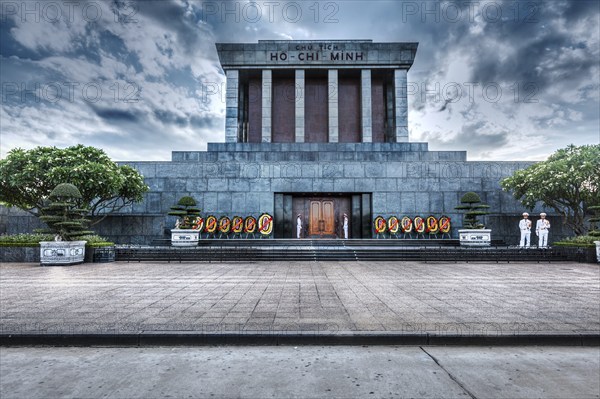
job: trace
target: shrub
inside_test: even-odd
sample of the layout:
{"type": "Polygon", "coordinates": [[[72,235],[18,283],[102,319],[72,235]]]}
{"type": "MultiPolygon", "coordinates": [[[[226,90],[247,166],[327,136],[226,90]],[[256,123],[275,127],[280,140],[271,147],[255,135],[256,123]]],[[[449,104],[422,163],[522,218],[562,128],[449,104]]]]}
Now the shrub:
{"type": "MultiPolygon", "coordinates": [[[[40,241],[50,241],[54,240],[54,236],[51,234],[14,234],[12,235],[0,235],[0,247],[38,247],[40,241]]],[[[87,241],[86,246],[89,247],[101,247],[114,245],[114,243],[109,241],[105,238],[97,235],[88,235],[82,236],[79,239],[87,241]]]]}
{"type": "Polygon", "coordinates": [[[466,211],[464,215],[463,227],[467,229],[481,229],[486,228],[484,224],[479,222],[478,217],[489,214],[488,210],[489,206],[485,204],[481,203],[481,199],[479,195],[473,192],[467,192],[462,197],[460,201],[462,205],[455,207],[456,210],[466,211]]]}
{"type": "Polygon", "coordinates": [[[54,234],[56,239],[68,241],[76,240],[80,237],[92,234],[94,233],[85,229],[89,221],[85,217],[87,210],[80,208],[82,196],[78,189],[74,185],[67,183],[61,183],[54,188],[49,196],[50,204],[42,209],[42,216],[39,218],[48,225],[48,229],[43,230],[40,232],[54,234]]]}
{"type": "Polygon", "coordinates": [[[581,236],[571,237],[564,240],[552,243],[556,246],[565,246],[586,247],[595,247],[594,241],[598,241],[598,237],[595,237],[590,235],[581,236]]]}
{"type": "Polygon", "coordinates": [[[179,218],[179,229],[192,229],[195,220],[200,214],[200,209],[196,208],[197,203],[193,197],[189,196],[184,196],[178,201],[177,205],[170,207],[171,211],[167,215],[176,216],[179,218]]]}
{"type": "Polygon", "coordinates": [[[50,241],[54,239],[54,236],[50,234],[14,234],[12,235],[0,235],[0,246],[5,247],[35,247],[39,246],[39,241],[50,241]]]}
{"type": "Polygon", "coordinates": [[[79,239],[87,241],[86,246],[87,247],[96,247],[94,248],[101,247],[111,246],[115,245],[114,243],[109,241],[105,238],[98,235],[85,235],[87,236],[83,236],[79,237],[79,239]]]}

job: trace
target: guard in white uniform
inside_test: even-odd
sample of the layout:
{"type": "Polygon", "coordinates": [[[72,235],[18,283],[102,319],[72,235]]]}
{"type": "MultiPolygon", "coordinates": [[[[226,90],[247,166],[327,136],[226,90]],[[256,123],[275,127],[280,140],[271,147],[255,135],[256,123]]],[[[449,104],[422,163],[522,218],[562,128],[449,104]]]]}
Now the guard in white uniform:
{"type": "Polygon", "coordinates": [[[297,238],[299,239],[301,238],[302,230],[302,221],[301,214],[298,214],[297,219],[297,238]]]}
{"type": "Polygon", "coordinates": [[[348,216],[345,212],[343,215],[343,225],[344,239],[348,239],[348,231],[349,227],[348,216]]]}
{"type": "Polygon", "coordinates": [[[545,248],[547,247],[549,228],[550,230],[550,222],[546,218],[546,213],[540,213],[540,219],[536,223],[536,235],[539,237],[538,242],[538,246],[541,248],[545,248]]]}
{"type": "Polygon", "coordinates": [[[532,222],[528,219],[529,213],[523,213],[523,219],[519,223],[519,227],[521,234],[520,243],[520,247],[523,248],[523,247],[528,248],[530,247],[531,233],[532,222]]]}

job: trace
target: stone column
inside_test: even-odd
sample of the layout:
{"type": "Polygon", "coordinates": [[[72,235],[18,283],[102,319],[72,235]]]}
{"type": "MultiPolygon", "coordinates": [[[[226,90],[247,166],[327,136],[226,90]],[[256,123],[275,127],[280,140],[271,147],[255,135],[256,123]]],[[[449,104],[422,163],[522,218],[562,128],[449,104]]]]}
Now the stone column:
{"type": "Polygon", "coordinates": [[[305,70],[296,70],[295,73],[295,142],[299,143],[303,143],[305,140],[305,70]]]}
{"type": "Polygon", "coordinates": [[[328,131],[329,129],[328,138],[330,143],[337,143],[339,139],[339,119],[338,104],[338,71],[331,68],[328,72],[328,106],[329,120],[328,131]]]}
{"type": "Polygon", "coordinates": [[[396,69],[394,72],[394,87],[395,109],[395,142],[409,142],[408,131],[408,122],[407,118],[408,114],[407,85],[407,70],[403,69],[396,69]]]}
{"type": "Polygon", "coordinates": [[[226,73],[227,86],[226,91],[226,125],[225,134],[226,142],[238,142],[238,113],[239,91],[239,70],[227,70],[226,73]]]}
{"type": "Polygon", "coordinates": [[[263,70],[262,73],[262,142],[271,142],[272,132],[272,70],[263,70]]]}
{"type": "Polygon", "coordinates": [[[362,112],[362,142],[372,142],[372,109],[371,74],[371,70],[361,70],[361,90],[362,112]]]}

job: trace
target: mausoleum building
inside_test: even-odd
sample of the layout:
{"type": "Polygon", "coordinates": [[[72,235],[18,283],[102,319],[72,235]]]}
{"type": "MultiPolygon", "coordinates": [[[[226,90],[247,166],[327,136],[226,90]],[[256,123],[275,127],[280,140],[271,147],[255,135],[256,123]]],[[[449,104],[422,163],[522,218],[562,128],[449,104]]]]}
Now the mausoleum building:
{"type": "MultiPolygon", "coordinates": [[[[457,238],[463,215],[454,210],[464,192],[476,191],[491,208],[485,224],[493,230],[492,237],[510,244],[518,238],[517,223],[524,209],[512,196],[501,191],[499,181],[530,162],[469,162],[465,151],[429,151],[427,143],[409,141],[407,77],[417,53],[417,43],[375,43],[370,40],[333,41],[264,41],[256,43],[220,43],[215,46],[226,78],[226,117],[223,143],[209,143],[206,151],[173,151],[171,162],[125,162],[141,172],[150,188],[143,202],[107,219],[97,231],[121,243],[148,244],[158,238],[167,238],[175,220],[165,215],[181,196],[192,195],[205,216],[223,217],[273,215],[275,238],[332,238],[375,238],[374,218],[446,216],[452,221],[451,238],[457,238]]],[[[554,223],[553,237],[560,235],[559,223],[554,223]]]]}

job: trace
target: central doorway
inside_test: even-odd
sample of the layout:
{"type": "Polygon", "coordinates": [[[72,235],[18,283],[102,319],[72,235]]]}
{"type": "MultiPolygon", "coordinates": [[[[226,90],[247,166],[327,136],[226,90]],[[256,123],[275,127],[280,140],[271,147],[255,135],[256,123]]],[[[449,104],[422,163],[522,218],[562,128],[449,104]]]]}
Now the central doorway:
{"type": "MultiPolygon", "coordinates": [[[[352,215],[352,196],[345,194],[331,194],[311,193],[313,194],[295,195],[292,197],[293,225],[294,233],[293,238],[297,238],[298,218],[301,220],[301,231],[300,238],[321,239],[327,239],[344,238],[344,232],[343,227],[345,214],[348,221],[348,227],[353,226],[352,215]]],[[[349,237],[352,237],[350,230],[349,237]]]]}
{"type": "Polygon", "coordinates": [[[334,201],[331,199],[310,199],[309,212],[309,237],[329,237],[334,238],[336,237],[335,226],[335,210],[334,201]]]}
{"type": "Polygon", "coordinates": [[[371,193],[274,193],[274,238],[289,238],[294,239],[298,238],[298,229],[300,225],[300,239],[327,239],[344,238],[347,231],[348,238],[372,238],[371,228],[372,210],[371,193]],[[345,218],[347,218],[347,224],[345,229],[345,218]]]}

